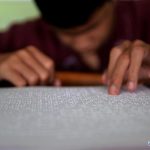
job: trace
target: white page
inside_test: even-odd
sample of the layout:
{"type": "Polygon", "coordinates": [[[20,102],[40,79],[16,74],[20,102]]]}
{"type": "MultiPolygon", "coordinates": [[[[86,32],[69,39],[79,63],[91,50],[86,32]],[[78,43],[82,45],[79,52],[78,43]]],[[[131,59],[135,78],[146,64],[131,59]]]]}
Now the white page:
{"type": "Polygon", "coordinates": [[[81,88],[77,87],[73,88],[62,88],[38,87],[24,88],[16,89],[18,88],[0,89],[0,150],[77,150],[95,150],[108,149],[121,150],[121,148],[128,149],[136,149],[143,150],[145,147],[150,149],[147,142],[150,141],[150,90],[142,86],[134,93],[130,93],[124,90],[119,96],[108,96],[106,87],[85,87],[81,88]]]}

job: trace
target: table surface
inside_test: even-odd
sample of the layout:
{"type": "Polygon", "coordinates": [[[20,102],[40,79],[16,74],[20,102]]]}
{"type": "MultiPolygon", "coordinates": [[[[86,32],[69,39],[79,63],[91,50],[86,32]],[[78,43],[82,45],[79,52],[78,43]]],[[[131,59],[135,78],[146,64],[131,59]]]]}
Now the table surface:
{"type": "Polygon", "coordinates": [[[4,88],[0,89],[0,150],[48,150],[46,149],[55,150],[91,150],[112,149],[116,150],[135,149],[150,149],[147,142],[150,141],[150,90],[147,88],[142,86],[134,93],[129,93],[125,90],[118,96],[108,96],[106,87],[69,87],[63,88],[41,87],[19,88],[21,89],[13,88],[4,88]]]}

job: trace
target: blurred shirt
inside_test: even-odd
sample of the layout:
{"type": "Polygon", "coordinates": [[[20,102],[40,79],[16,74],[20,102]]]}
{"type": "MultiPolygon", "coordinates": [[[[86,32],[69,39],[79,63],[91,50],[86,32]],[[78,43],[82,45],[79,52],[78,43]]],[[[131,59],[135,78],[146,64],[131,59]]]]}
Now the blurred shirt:
{"type": "Polygon", "coordinates": [[[49,25],[44,22],[41,18],[31,21],[26,22],[22,24],[17,24],[12,26],[8,31],[4,33],[0,33],[0,52],[3,53],[15,51],[23,48],[30,45],[34,45],[35,46],[47,55],[54,60],[56,66],[56,70],[76,71],[89,72],[98,72],[102,73],[107,67],[108,63],[109,55],[111,48],[123,40],[134,40],[139,39],[144,41],[150,44],[150,0],[132,1],[118,1],[115,11],[115,22],[114,29],[110,37],[104,45],[98,49],[98,55],[101,61],[101,67],[97,70],[93,70],[87,66],[76,52],[59,41],[57,37],[49,25]]]}

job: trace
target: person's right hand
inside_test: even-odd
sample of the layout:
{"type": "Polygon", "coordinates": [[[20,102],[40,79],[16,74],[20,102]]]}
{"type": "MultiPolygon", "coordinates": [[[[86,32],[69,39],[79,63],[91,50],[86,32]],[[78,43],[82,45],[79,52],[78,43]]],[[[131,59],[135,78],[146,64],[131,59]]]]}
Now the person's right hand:
{"type": "Polygon", "coordinates": [[[45,55],[36,48],[32,46],[29,46],[23,49],[19,50],[18,50],[15,52],[4,54],[0,54],[0,80],[6,80],[10,82],[14,85],[18,87],[26,86],[27,85],[31,86],[38,85],[46,85],[50,83],[50,82],[53,83],[54,79],[54,62],[49,57],[45,55]]]}

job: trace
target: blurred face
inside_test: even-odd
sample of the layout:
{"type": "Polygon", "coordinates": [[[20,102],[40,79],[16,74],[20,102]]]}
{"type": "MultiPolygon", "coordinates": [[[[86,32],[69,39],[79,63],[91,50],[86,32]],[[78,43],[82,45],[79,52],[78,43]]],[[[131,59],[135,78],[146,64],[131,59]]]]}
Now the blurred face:
{"type": "Polygon", "coordinates": [[[98,10],[94,13],[86,24],[82,26],[70,29],[62,30],[56,29],[56,32],[59,39],[66,45],[72,48],[79,53],[95,52],[107,39],[112,29],[113,23],[113,17],[114,3],[112,2],[107,2],[102,8],[98,10]]]}

